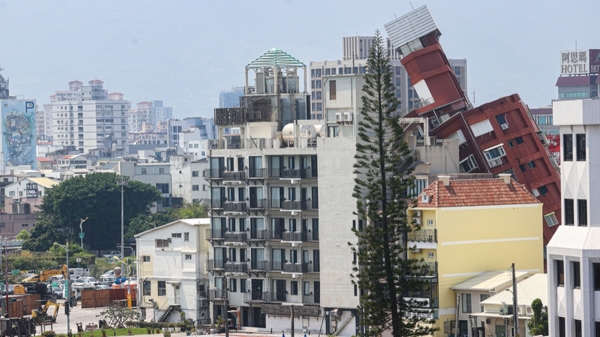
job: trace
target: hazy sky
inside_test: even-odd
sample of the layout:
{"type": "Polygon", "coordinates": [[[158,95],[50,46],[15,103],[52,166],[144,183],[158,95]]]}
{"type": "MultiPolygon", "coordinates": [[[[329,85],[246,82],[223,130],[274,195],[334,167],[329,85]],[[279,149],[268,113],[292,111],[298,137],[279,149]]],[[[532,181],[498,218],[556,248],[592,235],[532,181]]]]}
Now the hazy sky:
{"type": "MultiPolygon", "coordinates": [[[[342,36],[373,35],[377,28],[385,35],[384,24],[412,10],[409,1],[258,0],[178,1],[99,0],[55,1],[0,0],[0,67],[4,68],[3,75],[10,78],[11,94],[37,99],[39,105],[47,103],[55,90],[66,90],[68,81],[75,79],[85,82],[100,78],[109,92],[120,91],[133,105],[144,100],[163,100],[166,106],[173,106],[174,117],[199,116],[212,117],[220,91],[243,85],[245,66],[273,47],[281,49],[308,65],[310,61],[333,60],[342,58],[342,36]]],[[[469,96],[477,105],[517,92],[530,107],[546,106],[558,95],[555,85],[559,72],[559,51],[578,49],[600,48],[600,2],[594,0],[411,0],[414,8],[427,4],[442,33],[441,42],[448,58],[467,58],[469,96]]]]}

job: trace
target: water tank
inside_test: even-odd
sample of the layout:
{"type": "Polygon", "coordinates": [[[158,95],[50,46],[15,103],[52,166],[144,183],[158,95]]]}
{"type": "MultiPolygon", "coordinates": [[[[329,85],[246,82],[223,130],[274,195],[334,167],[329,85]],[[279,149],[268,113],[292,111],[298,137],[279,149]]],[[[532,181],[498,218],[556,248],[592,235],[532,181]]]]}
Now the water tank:
{"type": "Polygon", "coordinates": [[[300,128],[300,138],[305,138],[313,140],[317,138],[317,133],[316,129],[314,125],[301,125],[300,128]]]}
{"type": "Polygon", "coordinates": [[[324,130],[323,125],[316,125],[314,126],[318,137],[323,137],[326,135],[320,133],[322,132],[320,131],[324,130]]]}
{"type": "Polygon", "coordinates": [[[287,143],[292,142],[295,140],[295,128],[294,123],[290,123],[286,125],[285,125],[282,131],[281,132],[283,140],[287,143]]]}

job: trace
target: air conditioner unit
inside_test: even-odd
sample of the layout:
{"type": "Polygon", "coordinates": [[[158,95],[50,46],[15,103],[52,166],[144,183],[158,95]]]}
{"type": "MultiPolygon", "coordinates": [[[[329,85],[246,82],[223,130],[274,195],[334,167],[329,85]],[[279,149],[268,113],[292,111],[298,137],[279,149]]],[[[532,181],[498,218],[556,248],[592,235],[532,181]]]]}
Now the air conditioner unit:
{"type": "Polygon", "coordinates": [[[493,159],[489,160],[488,159],[488,163],[490,167],[491,168],[502,165],[502,159],[501,157],[493,159]]]}
{"type": "Polygon", "coordinates": [[[351,124],[353,120],[353,114],[350,112],[345,112],[344,115],[344,121],[347,123],[351,124]]]}
{"type": "Polygon", "coordinates": [[[413,218],[414,223],[417,225],[421,225],[421,218],[413,218]]]}
{"type": "Polygon", "coordinates": [[[336,123],[341,123],[343,122],[343,118],[342,113],[335,113],[335,119],[336,123]]]}
{"type": "Polygon", "coordinates": [[[502,129],[503,130],[507,130],[509,127],[508,123],[504,123],[500,125],[502,129]]]}
{"type": "Polygon", "coordinates": [[[532,193],[535,197],[539,197],[540,193],[539,193],[538,189],[534,189],[531,191],[532,193]]]}
{"type": "Polygon", "coordinates": [[[422,214],[420,210],[417,210],[413,212],[413,217],[421,217],[422,214]]]}

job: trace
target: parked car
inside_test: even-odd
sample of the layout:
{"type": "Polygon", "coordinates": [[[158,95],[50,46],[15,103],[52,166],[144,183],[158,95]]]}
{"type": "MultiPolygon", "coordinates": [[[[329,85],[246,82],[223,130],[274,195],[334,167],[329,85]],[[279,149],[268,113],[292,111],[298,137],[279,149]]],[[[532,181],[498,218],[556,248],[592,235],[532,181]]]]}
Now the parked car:
{"type": "Polygon", "coordinates": [[[96,285],[95,289],[98,290],[110,289],[112,288],[108,285],[107,285],[99,284],[101,285],[96,285]]]}
{"type": "Polygon", "coordinates": [[[113,251],[108,254],[104,254],[103,257],[107,259],[114,259],[112,258],[116,257],[120,259],[122,258],[121,253],[117,251],[113,251]]]}
{"type": "Polygon", "coordinates": [[[73,287],[78,288],[86,288],[92,287],[92,288],[96,285],[98,281],[93,277],[82,277],[75,279],[73,282],[73,287]]]}
{"type": "Polygon", "coordinates": [[[54,287],[53,285],[52,290],[53,294],[55,295],[57,299],[62,299],[63,297],[64,292],[63,288],[62,288],[58,286],[54,287]]]}

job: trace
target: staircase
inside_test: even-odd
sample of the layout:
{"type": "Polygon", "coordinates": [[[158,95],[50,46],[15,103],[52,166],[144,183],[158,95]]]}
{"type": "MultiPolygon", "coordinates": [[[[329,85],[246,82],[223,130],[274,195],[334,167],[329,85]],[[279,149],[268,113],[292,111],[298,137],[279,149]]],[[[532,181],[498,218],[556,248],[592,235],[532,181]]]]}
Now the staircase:
{"type": "Polygon", "coordinates": [[[173,311],[180,311],[181,309],[181,305],[169,305],[169,306],[165,311],[160,317],[158,320],[158,322],[166,322],[167,319],[173,311]]]}

